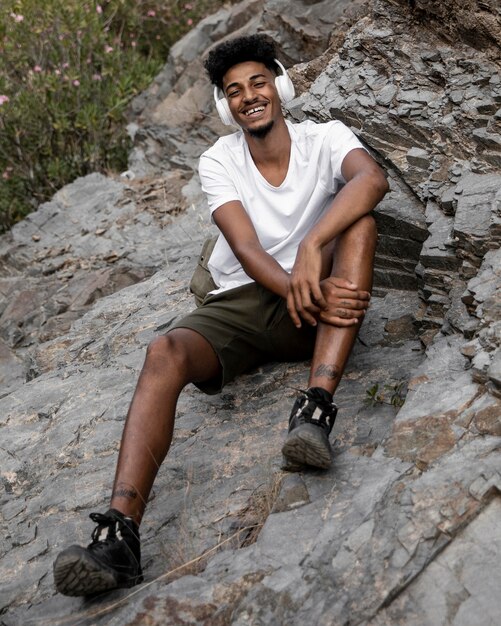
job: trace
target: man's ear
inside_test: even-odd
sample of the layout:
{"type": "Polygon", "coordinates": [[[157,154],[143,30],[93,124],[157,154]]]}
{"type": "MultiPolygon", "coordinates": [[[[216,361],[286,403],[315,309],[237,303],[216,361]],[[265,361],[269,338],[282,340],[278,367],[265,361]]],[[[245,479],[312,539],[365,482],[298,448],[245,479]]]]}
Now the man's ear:
{"type": "Polygon", "coordinates": [[[223,124],[230,126],[234,126],[238,127],[238,125],[234,119],[230,110],[228,102],[222,91],[219,87],[215,86],[214,89],[214,97],[216,108],[218,112],[220,118],[223,124]]]}

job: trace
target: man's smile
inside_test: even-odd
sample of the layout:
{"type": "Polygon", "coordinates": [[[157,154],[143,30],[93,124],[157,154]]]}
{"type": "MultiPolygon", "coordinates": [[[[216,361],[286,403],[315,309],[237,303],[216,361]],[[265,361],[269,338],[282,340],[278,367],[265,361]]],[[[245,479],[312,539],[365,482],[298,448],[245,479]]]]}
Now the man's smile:
{"type": "Polygon", "coordinates": [[[242,109],[241,114],[243,114],[245,117],[250,118],[260,117],[263,112],[265,111],[266,105],[267,104],[260,104],[258,105],[253,105],[247,108],[242,109]]]}

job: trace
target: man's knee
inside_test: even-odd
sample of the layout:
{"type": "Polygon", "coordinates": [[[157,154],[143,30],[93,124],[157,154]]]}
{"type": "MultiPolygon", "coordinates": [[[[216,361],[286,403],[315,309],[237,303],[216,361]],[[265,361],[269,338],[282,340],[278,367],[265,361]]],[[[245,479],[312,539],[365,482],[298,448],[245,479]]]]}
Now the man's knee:
{"type": "Polygon", "coordinates": [[[178,339],[173,331],[165,335],[154,338],[148,345],[146,359],[147,362],[163,363],[166,365],[170,363],[175,363],[177,367],[181,367],[187,363],[187,351],[182,341],[178,339]]]}
{"type": "Polygon", "coordinates": [[[358,220],[348,229],[347,234],[355,240],[360,240],[361,243],[371,243],[375,244],[377,240],[377,229],[376,222],[372,214],[366,214],[358,220]]]}

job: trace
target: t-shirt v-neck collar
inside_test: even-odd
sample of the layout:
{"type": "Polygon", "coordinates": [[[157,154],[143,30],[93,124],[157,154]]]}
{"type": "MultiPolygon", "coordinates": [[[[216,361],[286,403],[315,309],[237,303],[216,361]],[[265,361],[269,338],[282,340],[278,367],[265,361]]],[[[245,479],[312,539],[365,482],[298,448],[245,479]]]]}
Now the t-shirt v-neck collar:
{"type": "Polygon", "coordinates": [[[256,165],[252,156],[247,142],[244,139],[244,149],[250,161],[251,167],[260,181],[270,189],[275,190],[281,190],[286,186],[292,174],[293,166],[293,162],[295,155],[295,143],[291,130],[288,125],[291,142],[289,161],[287,172],[285,177],[281,184],[278,186],[273,185],[265,178],[256,165]]]}

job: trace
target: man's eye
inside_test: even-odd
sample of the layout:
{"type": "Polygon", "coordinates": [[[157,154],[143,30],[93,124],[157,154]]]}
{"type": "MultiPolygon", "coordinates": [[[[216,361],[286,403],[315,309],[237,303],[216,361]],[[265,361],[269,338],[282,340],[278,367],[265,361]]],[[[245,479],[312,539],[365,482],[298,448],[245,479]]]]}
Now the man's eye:
{"type": "Polygon", "coordinates": [[[255,83],[254,86],[259,88],[264,86],[266,84],[263,82],[257,82],[259,83],[255,83]]]}
{"type": "Polygon", "coordinates": [[[238,90],[234,90],[230,92],[227,93],[228,97],[233,97],[237,95],[238,95],[238,90]]]}

